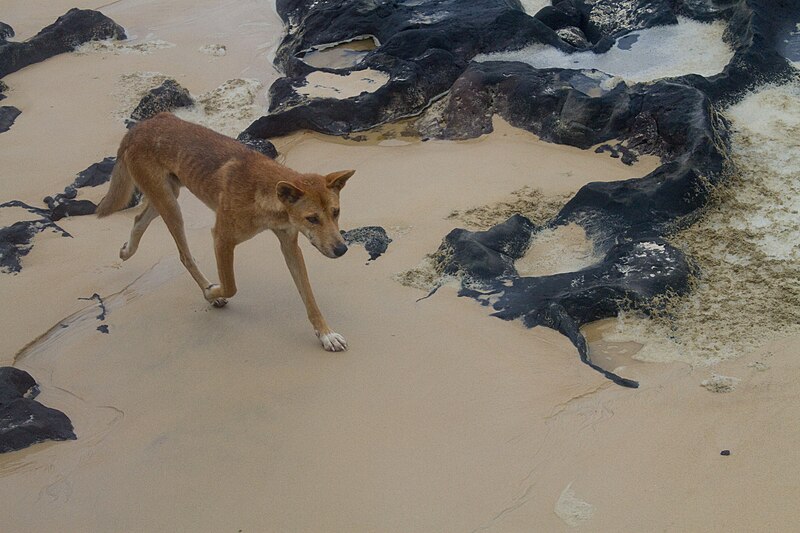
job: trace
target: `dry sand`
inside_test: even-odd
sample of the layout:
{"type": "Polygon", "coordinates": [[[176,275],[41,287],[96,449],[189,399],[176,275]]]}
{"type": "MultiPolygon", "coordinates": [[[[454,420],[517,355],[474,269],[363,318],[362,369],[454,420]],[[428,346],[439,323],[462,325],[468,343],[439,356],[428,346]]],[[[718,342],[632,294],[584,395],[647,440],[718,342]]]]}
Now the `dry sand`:
{"type": "MultiPolygon", "coordinates": [[[[265,233],[236,250],[239,293],[224,310],[210,309],[177,259],[174,244],[160,220],[151,225],[136,256],[123,264],[116,258],[136,209],[102,220],[84,216],[60,222],[75,238],[40,233],[20,275],[0,277],[3,306],[0,362],[29,370],[42,384],[41,402],[65,411],[76,425],[77,441],[42,444],[0,457],[0,494],[3,531],[453,531],[788,530],[795,526],[798,483],[798,359],[790,338],[714,368],[713,373],[740,379],[731,393],[716,394],[700,386],[712,373],[680,363],[648,364],[629,359],[636,347],[602,343],[602,330],[590,335],[594,354],[643,383],[638,391],[617,387],[580,362],[572,345],[556,332],[488,318],[487,310],[445,288],[434,297],[416,302],[423,293],[392,281],[396,273],[415,266],[458,223],[447,216],[485,204],[506,205],[523,186],[553,197],[574,191],[587,181],[620,179],[647,173],[656,163],[650,159],[630,168],[604,155],[548,144],[499,122],[494,134],[469,142],[351,142],[306,133],[275,140],[285,163],[302,171],[358,170],[343,192],[342,227],[382,224],[395,238],[386,254],[372,263],[358,246],[335,262],[304,246],[317,298],[330,323],[350,341],[349,352],[326,354],[314,337],[273,237],[265,233]],[[83,299],[97,292],[109,302],[108,335],[97,332],[96,307],[83,299]]],[[[121,75],[157,71],[176,79],[198,96],[232,79],[255,79],[267,88],[276,75],[266,61],[279,36],[279,21],[262,2],[158,2],[122,0],[103,9],[140,39],[174,43],[151,51],[62,55],[9,76],[9,103],[24,111],[10,132],[0,135],[0,184],[5,195],[32,203],[63,188],[77,171],[113,152],[124,132],[119,111],[131,102],[118,85],[121,75]],[[226,55],[210,56],[199,49],[213,43],[226,46],[226,55]]],[[[193,253],[210,278],[216,278],[209,232],[214,217],[188,193],[181,198],[193,253]]],[[[66,10],[61,3],[6,2],[4,17],[25,38],[66,10]]],[[[568,246],[583,251],[573,227],[568,246]]],[[[84,195],[98,200],[102,189],[84,195]]]]}

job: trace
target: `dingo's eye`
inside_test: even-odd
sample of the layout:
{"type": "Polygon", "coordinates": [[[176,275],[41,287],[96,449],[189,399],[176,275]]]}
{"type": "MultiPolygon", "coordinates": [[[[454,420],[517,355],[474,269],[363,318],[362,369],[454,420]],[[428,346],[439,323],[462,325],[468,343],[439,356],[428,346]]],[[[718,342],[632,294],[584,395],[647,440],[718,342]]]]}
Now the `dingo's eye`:
{"type": "Polygon", "coordinates": [[[310,223],[316,225],[320,223],[319,217],[315,215],[310,216],[306,217],[306,220],[310,223]]]}
{"type": "Polygon", "coordinates": [[[334,218],[338,218],[339,216],[340,210],[337,208],[333,210],[333,216],[334,218]]]}

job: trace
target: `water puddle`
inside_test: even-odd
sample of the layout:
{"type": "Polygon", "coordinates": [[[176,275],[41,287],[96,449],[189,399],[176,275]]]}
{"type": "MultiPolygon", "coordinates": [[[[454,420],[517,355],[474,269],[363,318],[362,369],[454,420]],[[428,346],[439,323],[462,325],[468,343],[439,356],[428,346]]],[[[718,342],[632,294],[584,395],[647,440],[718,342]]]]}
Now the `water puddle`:
{"type": "Polygon", "coordinates": [[[619,323],[616,318],[596,321],[586,325],[580,329],[585,336],[589,349],[589,356],[594,363],[604,368],[613,370],[631,366],[635,364],[642,364],[633,357],[642,350],[644,344],[631,340],[619,340],[615,338],[619,323]]]}
{"type": "Polygon", "coordinates": [[[602,256],[595,252],[594,243],[587,237],[584,229],[578,225],[574,223],[553,228],[544,229],[534,236],[530,246],[525,255],[514,263],[520,276],[544,276],[567,272],[574,272],[591,266],[602,260],[602,256]]]}
{"type": "Polygon", "coordinates": [[[363,93],[375,92],[389,81],[389,76],[384,72],[372,69],[367,69],[352,72],[342,75],[319,71],[312,72],[306,78],[304,86],[296,88],[296,93],[313,98],[331,98],[340,99],[358,96],[363,93]]]}
{"type": "Polygon", "coordinates": [[[312,49],[302,53],[299,57],[305,63],[316,68],[345,69],[353,67],[360,63],[369,52],[375,49],[379,45],[376,38],[369,36],[363,36],[354,40],[342,43],[330,45],[323,45],[312,49]]]}
{"type": "Polygon", "coordinates": [[[660,26],[632,32],[623,37],[607,53],[597,54],[590,51],[567,54],[549,46],[535,45],[517,51],[477,55],[475,61],[521,61],[537,68],[558,68],[582,70],[597,69],[610,75],[620,77],[630,82],[642,82],[693,73],[708,76],[720,73],[733,57],[733,52],[723,39],[726,24],[720,21],[709,24],[702,23],[681,16],[677,25],[660,26]]]}

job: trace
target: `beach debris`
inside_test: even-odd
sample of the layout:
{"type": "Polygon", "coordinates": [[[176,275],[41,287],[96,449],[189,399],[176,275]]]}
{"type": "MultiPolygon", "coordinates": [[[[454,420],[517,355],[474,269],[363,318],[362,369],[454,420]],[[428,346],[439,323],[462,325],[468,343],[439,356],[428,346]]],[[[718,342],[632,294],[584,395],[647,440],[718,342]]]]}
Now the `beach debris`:
{"type": "Polygon", "coordinates": [[[741,380],[740,378],[733,377],[715,374],[712,374],[711,378],[702,381],[701,386],[712,392],[719,393],[727,393],[733,391],[741,380]]]}
{"type": "Polygon", "coordinates": [[[125,30],[108,17],[98,11],[73,8],[59,18],[52,24],[44,28],[33,37],[23,42],[9,42],[5,38],[13,35],[13,29],[9,35],[10,27],[4,24],[0,31],[4,36],[0,41],[0,78],[27,66],[44,60],[59,54],[72,51],[78,46],[91,40],[116,39],[126,39],[125,30]]]}
{"type": "Polygon", "coordinates": [[[208,44],[201,47],[197,50],[209,56],[220,57],[227,55],[227,49],[225,45],[219,44],[208,44]]]}
{"type": "Polygon", "coordinates": [[[33,444],[49,440],[73,440],[77,438],[70,420],[63,412],[49,408],[34,400],[38,392],[38,386],[30,374],[14,367],[0,367],[0,454],[23,449],[33,444]]]}
{"type": "Polygon", "coordinates": [[[385,253],[392,240],[381,226],[367,226],[340,232],[348,245],[355,244],[362,244],[369,255],[369,261],[373,261],[385,253]]]}
{"type": "Polygon", "coordinates": [[[729,456],[731,455],[731,451],[727,449],[723,450],[720,453],[721,456],[729,456]]]}
{"type": "Polygon", "coordinates": [[[572,527],[576,527],[590,520],[594,514],[594,506],[587,502],[577,497],[572,487],[571,482],[561,493],[555,505],[554,510],[555,514],[568,525],[572,527]]]}

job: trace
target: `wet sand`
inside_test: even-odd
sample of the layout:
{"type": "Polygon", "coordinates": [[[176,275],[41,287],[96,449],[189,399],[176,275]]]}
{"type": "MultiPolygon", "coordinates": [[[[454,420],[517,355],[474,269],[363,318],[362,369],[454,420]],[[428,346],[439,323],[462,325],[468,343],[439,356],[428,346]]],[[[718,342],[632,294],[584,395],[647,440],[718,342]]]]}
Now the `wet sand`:
{"type": "MultiPolygon", "coordinates": [[[[358,170],[342,194],[342,228],[381,224],[394,239],[385,255],[371,263],[358,245],[334,262],[303,245],[315,294],[329,322],[349,340],[350,351],[331,355],[318,346],[273,236],[265,233],[237,248],[236,270],[239,292],[222,311],[210,308],[181,264],[163,222],[153,222],[135,256],[123,264],[117,258],[137,208],[100,221],[91,216],[61,220],[72,240],[47,232],[38,235],[19,275],[0,277],[3,299],[0,362],[29,370],[42,384],[41,402],[66,412],[74,421],[78,441],[42,444],[0,457],[0,497],[4,503],[3,528],[12,531],[412,531],[631,530],[635,529],[720,530],[786,529],[796,523],[797,453],[798,381],[800,370],[793,339],[775,342],[749,355],[713,368],[627,362],[625,352],[608,363],[627,366],[626,375],[643,383],[638,390],[618,388],[580,362],[573,346],[556,332],[488,318],[488,311],[445,287],[433,297],[417,302],[424,292],[399,285],[393,276],[418,264],[459,221],[448,217],[455,211],[506,202],[527,185],[552,198],[575,191],[585,182],[642,176],[658,164],[650,158],[631,168],[605,155],[544,143],[499,121],[493,134],[468,142],[394,140],[358,143],[306,133],[275,140],[283,162],[301,171],[358,170]],[[713,393],[699,385],[713,373],[742,379],[731,393],[713,393]],[[96,307],[83,299],[97,292],[109,302],[109,335],[97,331],[96,307]]],[[[131,100],[119,84],[120,76],[155,71],[174,78],[198,96],[234,79],[256,79],[266,89],[276,75],[266,60],[279,38],[280,22],[262,3],[180,3],[183,9],[140,0],[117,2],[102,10],[141,39],[174,43],[148,53],[91,53],[60,56],[8,76],[9,100],[24,112],[11,130],[0,136],[0,185],[9,196],[32,203],[63,188],[76,172],[114,152],[125,130],[119,117],[131,100]],[[227,53],[217,57],[198,50],[209,43],[225,44],[227,53]]],[[[187,192],[180,196],[192,251],[209,278],[216,279],[210,234],[214,216],[187,192]]],[[[16,23],[27,11],[22,3],[10,3],[6,20],[19,30],[34,22],[16,23]]],[[[66,10],[54,2],[32,27],[32,34],[66,10]]],[[[228,128],[233,118],[211,112],[209,123],[228,128]]],[[[580,236],[571,227],[568,245],[581,252],[580,236]]],[[[82,193],[97,201],[105,187],[82,193]]],[[[597,341],[593,356],[613,349],[597,341]]],[[[263,88],[255,103],[265,104],[263,88]]]]}

